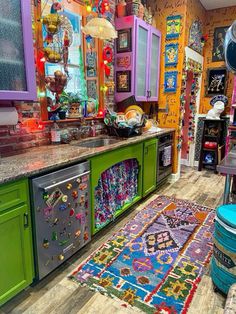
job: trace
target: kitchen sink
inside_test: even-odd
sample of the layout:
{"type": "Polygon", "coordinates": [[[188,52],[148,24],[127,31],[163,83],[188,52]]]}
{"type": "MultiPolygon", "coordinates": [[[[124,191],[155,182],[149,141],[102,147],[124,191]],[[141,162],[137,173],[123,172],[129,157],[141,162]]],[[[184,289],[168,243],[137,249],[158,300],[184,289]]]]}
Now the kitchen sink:
{"type": "Polygon", "coordinates": [[[117,143],[121,141],[122,140],[111,138],[95,138],[97,139],[92,139],[80,142],[74,145],[82,147],[94,148],[98,147],[102,147],[117,143]]]}

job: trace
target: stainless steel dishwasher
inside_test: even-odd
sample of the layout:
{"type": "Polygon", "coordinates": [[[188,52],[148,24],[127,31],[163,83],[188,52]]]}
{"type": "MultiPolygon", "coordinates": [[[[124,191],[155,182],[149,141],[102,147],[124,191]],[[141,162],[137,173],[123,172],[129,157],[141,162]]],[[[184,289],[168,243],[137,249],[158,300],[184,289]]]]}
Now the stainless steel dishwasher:
{"type": "Polygon", "coordinates": [[[47,275],[91,240],[91,217],[89,189],[90,175],[90,169],[89,162],[84,162],[77,165],[73,166],[33,179],[32,183],[33,222],[35,254],[36,274],[36,279],[39,280],[47,275]]]}

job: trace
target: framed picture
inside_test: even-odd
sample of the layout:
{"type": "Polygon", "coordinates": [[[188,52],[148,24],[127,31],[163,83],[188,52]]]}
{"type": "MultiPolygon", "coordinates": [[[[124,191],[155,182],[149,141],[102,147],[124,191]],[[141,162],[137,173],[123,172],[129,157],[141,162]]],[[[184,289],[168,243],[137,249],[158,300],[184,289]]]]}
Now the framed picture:
{"type": "Polygon", "coordinates": [[[202,37],[202,25],[200,21],[198,20],[197,20],[193,22],[190,28],[189,34],[189,38],[188,47],[189,47],[195,51],[201,54],[202,54],[203,47],[201,39],[202,37]]]}
{"type": "Polygon", "coordinates": [[[96,77],[97,75],[96,67],[97,65],[97,53],[95,52],[87,52],[86,55],[87,71],[87,76],[90,77],[96,77]]]}
{"type": "Polygon", "coordinates": [[[131,52],[132,50],[131,33],[131,29],[127,29],[123,30],[119,30],[118,32],[117,45],[117,53],[126,52],[131,52]]]}
{"type": "Polygon", "coordinates": [[[207,80],[206,93],[205,93],[207,97],[211,97],[217,95],[224,95],[226,91],[227,76],[227,72],[226,68],[211,68],[213,69],[208,69],[207,76],[207,80]]]}
{"type": "Polygon", "coordinates": [[[174,15],[176,16],[171,16],[167,17],[166,32],[166,39],[178,39],[180,35],[181,27],[181,15],[174,15]]]}
{"type": "Polygon", "coordinates": [[[224,61],[225,60],[224,55],[224,42],[226,33],[229,27],[230,26],[227,26],[223,27],[215,28],[214,33],[213,43],[212,56],[212,62],[224,61]]]}
{"type": "Polygon", "coordinates": [[[95,80],[87,80],[87,92],[88,98],[98,99],[98,94],[97,81],[95,80]]]}
{"type": "Polygon", "coordinates": [[[128,68],[131,64],[131,57],[130,55],[126,55],[128,56],[117,57],[117,67],[124,68],[128,68]]]}
{"type": "Polygon", "coordinates": [[[116,74],[116,91],[119,92],[130,92],[131,90],[131,71],[117,71],[116,74]]]}
{"type": "Polygon", "coordinates": [[[177,88],[177,83],[178,71],[172,71],[170,72],[165,72],[164,87],[164,91],[167,92],[176,92],[177,88]]]}
{"type": "Polygon", "coordinates": [[[177,66],[178,62],[178,44],[176,44],[172,43],[174,44],[169,44],[165,46],[165,65],[166,67],[171,66],[177,66]]]}

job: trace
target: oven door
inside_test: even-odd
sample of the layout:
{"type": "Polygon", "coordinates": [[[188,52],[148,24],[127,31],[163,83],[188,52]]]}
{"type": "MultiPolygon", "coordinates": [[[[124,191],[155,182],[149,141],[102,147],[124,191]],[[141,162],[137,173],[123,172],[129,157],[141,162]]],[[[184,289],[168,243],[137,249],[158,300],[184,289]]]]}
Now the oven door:
{"type": "Polygon", "coordinates": [[[172,142],[170,142],[163,144],[159,145],[158,149],[157,158],[157,183],[158,183],[164,179],[172,173],[172,142]]]}

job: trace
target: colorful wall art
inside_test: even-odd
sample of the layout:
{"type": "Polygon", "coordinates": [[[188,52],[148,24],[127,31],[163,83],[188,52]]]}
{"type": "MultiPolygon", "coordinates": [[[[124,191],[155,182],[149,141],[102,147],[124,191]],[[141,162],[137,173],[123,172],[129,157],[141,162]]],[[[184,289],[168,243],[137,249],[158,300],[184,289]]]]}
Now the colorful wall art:
{"type": "Polygon", "coordinates": [[[165,65],[166,67],[171,66],[176,67],[178,63],[178,44],[173,43],[165,46],[165,65]]]}
{"type": "Polygon", "coordinates": [[[212,62],[224,61],[225,60],[224,55],[224,42],[226,33],[229,27],[230,26],[225,26],[227,27],[221,27],[215,28],[214,33],[213,43],[212,58],[212,62]]]}
{"type": "MultiPolygon", "coordinates": [[[[177,39],[172,39],[179,44],[178,51],[178,63],[175,70],[179,72],[177,79],[177,86],[182,86],[182,75],[184,60],[184,56],[185,52],[184,47],[188,45],[190,28],[193,22],[197,20],[201,22],[204,26],[206,19],[206,11],[199,1],[195,0],[181,1],[163,0],[159,0],[156,2],[155,25],[162,32],[161,55],[160,87],[159,100],[158,102],[160,110],[158,114],[158,119],[160,127],[170,127],[176,129],[173,156],[173,172],[176,173],[178,168],[178,151],[177,149],[179,141],[181,137],[180,115],[181,95],[182,93],[181,88],[178,88],[175,93],[166,93],[164,89],[165,73],[166,69],[165,64],[165,48],[167,33],[167,27],[166,25],[168,17],[180,15],[181,17],[180,33],[177,39]]],[[[154,2],[150,2],[150,4],[154,2]]]]}
{"type": "MultiPolygon", "coordinates": [[[[203,81],[203,86],[207,86],[208,82],[207,70],[213,68],[225,67],[225,60],[216,62],[212,60],[212,55],[214,43],[214,39],[215,29],[224,27],[226,28],[233,23],[236,17],[236,6],[231,7],[218,9],[207,11],[207,23],[205,23],[204,34],[208,34],[209,38],[205,44],[204,49],[204,58],[203,81]]],[[[205,114],[212,108],[209,101],[209,97],[205,95],[205,88],[201,88],[201,100],[199,114],[205,114]]],[[[229,73],[228,76],[226,89],[225,94],[229,99],[231,99],[233,88],[234,77],[233,73],[229,73]]],[[[230,101],[228,106],[227,104],[224,114],[229,114],[230,110],[230,101]]]]}
{"type": "Polygon", "coordinates": [[[132,29],[128,29],[124,30],[120,30],[118,31],[117,48],[117,53],[125,52],[129,52],[132,51],[131,31],[131,30],[132,29]]]}
{"type": "Polygon", "coordinates": [[[206,90],[206,96],[210,97],[212,96],[225,94],[226,89],[227,77],[227,72],[226,68],[215,68],[211,69],[208,69],[208,82],[206,90]]]}
{"type": "Polygon", "coordinates": [[[87,77],[96,77],[97,75],[97,53],[95,52],[87,52],[86,54],[87,70],[87,77]]]}
{"type": "Polygon", "coordinates": [[[116,74],[116,88],[117,92],[130,92],[131,88],[131,71],[117,71],[116,74]]]}
{"type": "Polygon", "coordinates": [[[176,92],[177,86],[177,81],[178,71],[174,71],[170,72],[166,72],[165,75],[165,82],[164,86],[165,92],[176,92]]]}
{"type": "Polygon", "coordinates": [[[166,39],[178,39],[180,34],[181,28],[181,15],[176,15],[174,16],[169,16],[167,17],[166,28],[167,26],[166,33],[166,39]]]}
{"type": "Polygon", "coordinates": [[[195,51],[201,54],[202,54],[203,47],[201,37],[202,39],[202,26],[200,22],[200,21],[197,20],[193,22],[190,28],[189,36],[189,40],[188,47],[189,47],[195,51]]]}

